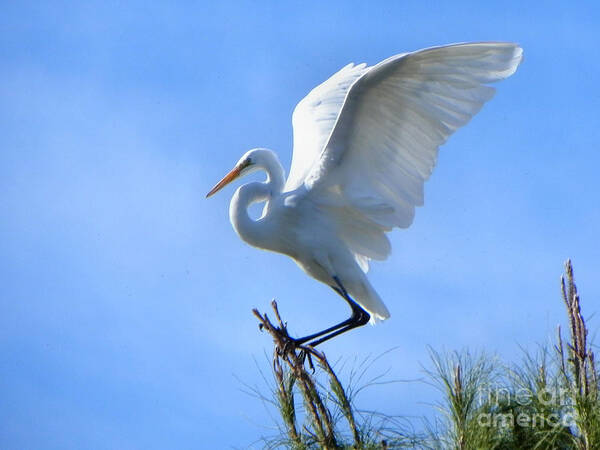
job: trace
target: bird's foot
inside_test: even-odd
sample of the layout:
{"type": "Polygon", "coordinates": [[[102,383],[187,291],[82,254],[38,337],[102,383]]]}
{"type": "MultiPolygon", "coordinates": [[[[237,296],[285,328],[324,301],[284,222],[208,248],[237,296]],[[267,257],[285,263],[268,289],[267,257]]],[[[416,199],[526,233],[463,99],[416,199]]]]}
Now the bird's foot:
{"type": "Polygon", "coordinates": [[[288,338],[281,348],[277,347],[277,352],[279,356],[283,357],[290,355],[298,362],[302,365],[308,361],[308,365],[312,372],[315,373],[315,368],[313,363],[312,358],[313,353],[318,354],[308,343],[308,345],[301,343],[297,340],[288,336],[288,338]]]}
{"type": "Polygon", "coordinates": [[[282,330],[278,337],[279,343],[278,347],[279,353],[283,356],[289,353],[294,352],[298,349],[302,350],[302,342],[297,339],[293,338],[287,334],[287,330],[282,330]]]}
{"type": "Polygon", "coordinates": [[[289,361],[294,361],[302,366],[308,360],[309,366],[314,373],[315,369],[312,360],[312,355],[319,359],[323,358],[322,354],[316,350],[310,341],[315,336],[311,336],[297,339],[290,336],[287,329],[287,323],[282,320],[278,311],[276,302],[272,301],[272,306],[277,320],[274,324],[270,321],[266,314],[260,314],[255,308],[253,311],[254,315],[259,319],[259,330],[266,331],[272,336],[275,344],[275,350],[277,357],[285,358],[289,361]]]}

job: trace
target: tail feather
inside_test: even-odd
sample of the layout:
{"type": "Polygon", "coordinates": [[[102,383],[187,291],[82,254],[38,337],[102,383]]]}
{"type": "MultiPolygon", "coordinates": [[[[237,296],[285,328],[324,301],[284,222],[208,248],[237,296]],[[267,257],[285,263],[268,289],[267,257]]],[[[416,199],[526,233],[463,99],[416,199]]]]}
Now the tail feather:
{"type": "Polygon", "coordinates": [[[349,286],[345,286],[352,298],[364,309],[371,315],[370,322],[373,325],[390,317],[390,314],[386,306],[378,294],[365,277],[364,279],[358,282],[353,283],[349,286]]]}

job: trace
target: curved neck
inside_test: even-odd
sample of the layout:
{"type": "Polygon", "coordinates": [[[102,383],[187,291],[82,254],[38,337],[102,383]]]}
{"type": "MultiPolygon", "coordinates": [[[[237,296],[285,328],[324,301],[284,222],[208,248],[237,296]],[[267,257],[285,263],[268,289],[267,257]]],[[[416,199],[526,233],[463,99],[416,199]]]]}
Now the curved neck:
{"type": "Polygon", "coordinates": [[[260,164],[256,164],[257,170],[263,170],[266,172],[267,178],[263,184],[269,187],[272,196],[280,194],[284,188],[285,180],[285,172],[280,162],[275,154],[271,152],[265,154],[260,164]]]}
{"type": "Polygon", "coordinates": [[[254,182],[244,185],[237,189],[231,201],[229,210],[231,224],[240,238],[251,245],[262,248],[272,248],[272,235],[270,231],[270,225],[267,220],[269,208],[269,203],[271,199],[281,194],[285,183],[283,167],[273,153],[256,167],[257,170],[264,170],[268,176],[265,182],[254,182]],[[259,220],[252,220],[248,214],[248,208],[252,203],[267,202],[263,215],[259,220]]]}

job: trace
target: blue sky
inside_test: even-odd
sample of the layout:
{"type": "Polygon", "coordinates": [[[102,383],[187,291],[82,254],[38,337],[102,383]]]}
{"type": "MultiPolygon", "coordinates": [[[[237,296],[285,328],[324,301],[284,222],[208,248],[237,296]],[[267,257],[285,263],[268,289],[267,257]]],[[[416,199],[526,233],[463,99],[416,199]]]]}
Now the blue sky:
{"type": "MultiPolygon", "coordinates": [[[[350,61],[373,64],[396,53],[458,41],[505,40],[521,43],[526,59],[515,76],[497,85],[497,96],[441,149],[437,170],[426,186],[426,200],[410,229],[392,233],[393,255],[387,262],[373,265],[370,278],[393,314],[385,324],[354,331],[323,346],[329,357],[351,361],[393,349],[372,370],[390,368],[390,378],[414,379],[422,376],[421,364],[427,365],[427,344],[437,349],[484,348],[514,362],[520,357],[519,347],[547,341],[564,317],[557,284],[565,258],[573,258],[586,316],[599,312],[599,140],[600,13],[591,2],[545,2],[543,9],[532,2],[450,2],[434,5],[423,2],[307,2],[297,3],[243,2],[218,5],[195,2],[3,2],[0,17],[0,296],[0,447],[5,448],[246,448],[263,435],[272,434],[272,420],[260,402],[244,393],[241,381],[266,389],[257,366],[268,372],[269,337],[259,332],[250,308],[266,309],[275,296],[293,331],[301,335],[346,317],[345,305],[327,288],[308,278],[287,258],[248,247],[238,239],[227,220],[231,187],[207,201],[203,196],[248,148],[262,146],[276,150],[287,168],[291,157],[291,111],[304,94],[350,61]]],[[[412,383],[375,388],[359,398],[359,406],[405,416],[427,414],[438,394],[425,384],[412,383]]]]}

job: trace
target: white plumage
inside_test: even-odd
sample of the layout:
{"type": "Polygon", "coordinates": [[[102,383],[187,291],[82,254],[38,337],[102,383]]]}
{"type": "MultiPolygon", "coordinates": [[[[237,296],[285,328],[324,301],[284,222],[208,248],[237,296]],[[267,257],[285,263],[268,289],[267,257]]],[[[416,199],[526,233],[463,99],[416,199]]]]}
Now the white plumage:
{"type": "MultiPolygon", "coordinates": [[[[470,43],[436,47],[391,57],[372,67],[349,64],[313,90],[297,105],[293,114],[294,150],[289,177],[284,183],[284,171],[275,154],[267,149],[254,149],[246,153],[227,176],[212,189],[211,195],[237,177],[258,170],[266,170],[267,182],[246,184],[237,190],[231,202],[230,219],[239,236],[251,245],[289,255],[310,276],[333,287],[351,304],[354,318],[326,331],[330,333],[313,345],[360,324],[355,316],[360,313],[348,296],[369,313],[371,321],[389,318],[388,310],[366,277],[370,259],[385,260],[391,249],[386,233],[394,227],[406,228],[413,222],[415,206],[423,205],[423,188],[435,165],[438,149],[456,129],[466,124],[494,94],[495,90],[486,84],[501,80],[514,73],[522,58],[522,48],[512,43],[470,43]],[[263,216],[255,222],[248,217],[247,208],[251,203],[266,201],[263,216]]],[[[323,335],[316,332],[310,339],[323,335]]]]}

